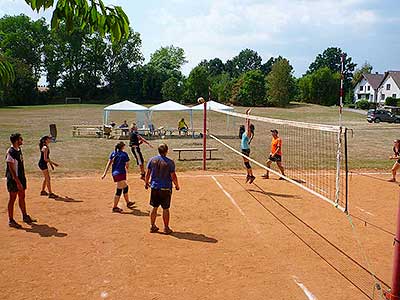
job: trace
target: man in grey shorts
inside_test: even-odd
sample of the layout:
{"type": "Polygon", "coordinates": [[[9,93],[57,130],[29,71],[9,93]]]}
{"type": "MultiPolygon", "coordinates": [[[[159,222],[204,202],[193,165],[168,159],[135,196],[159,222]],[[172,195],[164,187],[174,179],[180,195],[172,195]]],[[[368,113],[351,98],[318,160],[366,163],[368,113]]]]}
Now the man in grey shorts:
{"type": "Polygon", "coordinates": [[[172,192],[172,182],[174,183],[176,191],[180,189],[175,171],[175,164],[173,160],[167,158],[168,148],[167,144],[160,144],[158,148],[159,155],[151,158],[147,165],[147,170],[145,178],[145,189],[151,188],[150,204],[153,208],[150,215],[151,226],[150,231],[151,233],[158,232],[159,228],[155,224],[157,214],[157,210],[160,204],[163,210],[164,233],[169,234],[173,232],[169,227],[169,223],[170,215],[169,211],[172,192]]]}

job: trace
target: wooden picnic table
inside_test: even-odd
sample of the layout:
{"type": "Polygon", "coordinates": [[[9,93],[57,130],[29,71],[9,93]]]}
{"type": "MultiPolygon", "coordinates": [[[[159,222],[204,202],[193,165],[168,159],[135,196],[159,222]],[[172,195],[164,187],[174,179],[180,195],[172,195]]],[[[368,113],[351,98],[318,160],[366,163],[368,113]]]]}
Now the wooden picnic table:
{"type": "MultiPolygon", "coordinates": [[[[178,152],[178,160],[181,160],[181,152],[203,152],[203,148],[177,148],[173,149],[174,152],[178,152]]],[[[207,150],[209,153],[209,158],[211,161],[212,157],[211,156],[212,152],[217,151],[218,151],[218,148],[206,148],[206,152],[207,150]]]]}
{"type": "Polygon", "coordinates": [[[75,137],[102,137],[103,135],[103,125],[93,125],[84,124],[80,125],[72,125],[72,136],[75,137]]]}

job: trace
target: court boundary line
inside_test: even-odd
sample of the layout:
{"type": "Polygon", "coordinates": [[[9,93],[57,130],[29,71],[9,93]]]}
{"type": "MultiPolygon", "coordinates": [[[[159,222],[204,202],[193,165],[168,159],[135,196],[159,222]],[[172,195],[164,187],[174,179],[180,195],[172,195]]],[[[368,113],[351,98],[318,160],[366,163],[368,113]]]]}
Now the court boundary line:
{"type": "Polygon", "coordinates": [[[234,199],[224,188],[218,180],[213,176],[211,177],[220,189],[231,202],[237,209],[241,215],[245,218],[248,223],[252,225],[256,233],[259,234],[261,233],[258,229],[255,224],[251,222],[249,218],[247,216],[234,199]]]}

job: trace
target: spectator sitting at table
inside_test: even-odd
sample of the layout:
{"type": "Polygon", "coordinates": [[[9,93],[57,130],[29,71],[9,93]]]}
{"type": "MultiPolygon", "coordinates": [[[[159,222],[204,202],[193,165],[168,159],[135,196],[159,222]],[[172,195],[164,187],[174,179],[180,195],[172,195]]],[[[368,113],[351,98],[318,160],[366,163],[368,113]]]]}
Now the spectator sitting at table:
{"type": "Polygon", "coordinates": [[[186,135],[188,131],[188,126],[185,121],[183,117],[178,123],[178,128],[179,134],[180,136],[182,131],[185,135],[186,135]]]}
{"type": "Polygon", "coordinates": [[[126,120],[124,120],[123,124],[120,125],[119,128],[122,129],[122,135],[128,135],[129,133],[129,126],[126,120]]]}
{"type": "Polygon", "coordinates": [[[109,125],[110,126],[113,128],[117,125],[116,124],[114,121],[111,121],[109,125]]]}

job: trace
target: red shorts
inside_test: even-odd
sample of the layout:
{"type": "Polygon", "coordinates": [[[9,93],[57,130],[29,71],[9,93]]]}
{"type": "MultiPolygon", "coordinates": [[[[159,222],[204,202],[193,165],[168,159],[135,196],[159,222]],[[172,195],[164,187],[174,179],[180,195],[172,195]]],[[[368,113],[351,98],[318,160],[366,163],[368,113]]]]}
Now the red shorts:
{"type": "Polygon", "coordinates": [[[113,176],[113,178],[114,182],[118,182],[121,181],[126,180],[126,174],[119,174],[115,176],[113,176]]]}

